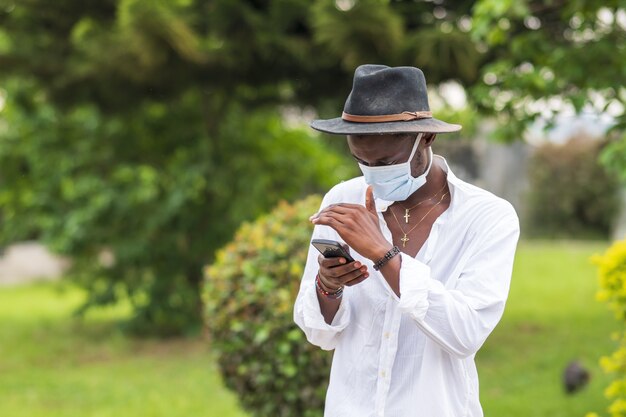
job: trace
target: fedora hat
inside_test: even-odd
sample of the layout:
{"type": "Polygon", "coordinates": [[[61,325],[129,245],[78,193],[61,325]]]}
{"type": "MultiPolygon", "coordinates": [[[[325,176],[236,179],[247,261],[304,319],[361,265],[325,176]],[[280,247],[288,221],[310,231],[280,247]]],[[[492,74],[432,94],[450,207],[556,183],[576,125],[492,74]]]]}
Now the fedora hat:
{"type": "Polygon", "coordinates": [[[338,118],[319,120],[315,120],[309,125],[314,129],[327,133],[341,135],[366,135],[427,132],[438,133],[448,133],[460,130],[461,126],[457,124],[452,124],[433,118],[429,107],[425,77],[420,69],[413,67],[390,67],[382,65],[361,65],[355,71],[352,89],[345,103],[342,116],[338,118]]]}

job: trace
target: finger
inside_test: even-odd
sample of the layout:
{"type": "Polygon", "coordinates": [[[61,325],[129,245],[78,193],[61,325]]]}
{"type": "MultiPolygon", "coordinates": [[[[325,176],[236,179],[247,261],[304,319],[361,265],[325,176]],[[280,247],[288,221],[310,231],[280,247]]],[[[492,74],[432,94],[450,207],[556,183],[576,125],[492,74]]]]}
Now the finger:
{"type": "MultiPolygon", "coordinates": [[[[363,222],[363,217],[353,211],[345,213],[340,213],[333,211],[323,214],[312,222],[317,225],[317,224],[330,226],[343,236],[341,232],[352,231],[361,229],[363,222]]],[[[359,209],[364,212],[362,205],[359,209]]]]}
{"type": "Polygon", "coordinates": [[[346,264],[347,262],[346,258],[341,257],[337,257],[327,258],[322,255],[318,255],[318,264],[322,267],[327,268],[331,268],[346,264]]]}
{"type": "Polygon", "coordinates": [[[309,221],[312,221],[317,218],[324,212],[330,209],[337,204],[332,204],[320,210],[309,217],[309,221]]]}
{"type": "Polygon", "coordinates": [[[335,204],[327,207],[310,217],[310,221],[322,215],[327,214],[334,213],[342,215],[350,213],[356,210],[361,209],[363,207],[355,204],[339,203],[340,204],[335,204]]]}
{"type": "Polygon", "coordinates": [[[376,214],[376,209],[374,199],[372,185],[368,186],[368,187],[366,191],[365,204],[366,209],[370,212],[374,214],[376,214]]]}
{"type": "Polygon", "coordinates": [[[324,269],[324,275],[330,277],[336,278],[340,278],[355,271],[367,272],[367,267],[363,265],[357,261],[350,264],[343,265],[332,267],[327,268],[321,265],[321,269],[324,269]]]}
{"type": "Polygon", "coordinates": [[[342,285],[343,285],[356,279],[363,275],[367,274],[369,275],[367,269],[356,269],[358,270],[353,270],[353,271],[335,279],[342,285]]]}
{"type": "Polygon", "coordinates": [[[329,206],[328,209],[333,210],[339,212],[343,212],[353,210],[360,210],[364,207],[363,206],[358,204],[344,203],[339,203],[332,206],[329,206]]]}
{"type": "Polygon", "coordinates": [[[330,204],[330,205],[320,209],[320,210],[309,217],[309,220],[311,220],[317,217],[323,212],[333,206],[335,204],[330,204]]]}
{"type": "Polygon", "coordinates": [[[332,212],[343,213],[354,211],[359,211],[363,210],[363,204],[342,203],[338,203],[328,206],[318,213],[328,212],[332,212]]]}
{"type": "Polygon", "coordinates": [[[369,277],[369,274],[367,273],[365,274],[363,274],[356,278],[350,281],[343,284],[343,285],[348,286],[352,286],[357,284],[363,281],[369,277]]]}
{"type": "Polygon", "coordinates": [[[340,227],[344,226],[346,219],[345,215],[335,213],[331,211],[332,212],[322,212],[316,217],[311,220],[312,223],[316,225],[324,225],[329,226],[333,228],[340,227]]]}

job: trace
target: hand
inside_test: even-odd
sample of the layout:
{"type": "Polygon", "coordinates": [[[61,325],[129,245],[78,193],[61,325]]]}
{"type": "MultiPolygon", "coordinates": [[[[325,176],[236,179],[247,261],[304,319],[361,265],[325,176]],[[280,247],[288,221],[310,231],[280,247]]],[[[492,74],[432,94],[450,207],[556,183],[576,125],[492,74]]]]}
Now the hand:
{"type": "Polygon", "coordinates": [[[349,263],[346,262],[345,258],[338,257],[336,258],[328,258],[318,255],[319,271],[319,277],[324,289],[330,292],[334,292],[342,286],[351,286],[359,283],[369,277],[368,268],[357,261],[349,263]]]}
{"type": "Polygon", "coordinates": [[[357,204],[340,203],[325,208],[310,218],[313,224],[327,225],[333,228],[349,246],[365,257],[373,261],[380,259],[392,246],[384,237],[380,229],[379,224],[378,215],[376,211],[371,185],[366,192],[366,202],[365,206],[357,204]]]}

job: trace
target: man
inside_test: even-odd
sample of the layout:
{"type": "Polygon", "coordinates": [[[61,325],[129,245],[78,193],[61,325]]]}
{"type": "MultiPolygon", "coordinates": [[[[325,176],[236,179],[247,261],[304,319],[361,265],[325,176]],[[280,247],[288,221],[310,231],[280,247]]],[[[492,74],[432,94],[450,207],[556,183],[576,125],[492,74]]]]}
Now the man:
{"type": "Polygon", "coordinates": [[[514,255],[519,235],[517,214],[508,202],[455,177],[443,158],[433,155],[431,148],[437,133],[455,132],[462,127],[434,119],[429,109],[425,79],[418,68],[364,65],[356,69],[353,85],[341,118],[314,121],[311,125],[314,129],[333,134],[346,135],[349,148],[364,175],[338,184],[326,194],[319,212],[310,218],[315,225],[313,237],[340,241],[348,246],[355,262],[347,262],[345,258],[325,258],[311,247],[294,310],[295,322],[302,328],[310,342],[334,353],[324,416],[447,417],[482,416],[474,356],[501,318],[508,293],[514,255]]]}

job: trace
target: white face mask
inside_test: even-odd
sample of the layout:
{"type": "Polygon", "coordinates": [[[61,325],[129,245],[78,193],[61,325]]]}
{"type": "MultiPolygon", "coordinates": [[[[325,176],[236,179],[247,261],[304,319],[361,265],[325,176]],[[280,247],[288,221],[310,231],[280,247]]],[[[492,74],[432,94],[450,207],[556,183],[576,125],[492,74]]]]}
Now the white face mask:
{"type": "Polygon", "coordinates": [[[429,163],[427,168],[423,174],[417,177],[411,176],[411,162],[414,156],[422,136],[421,132],[417,137],[408,161],[393,165],[372,167],[363,165],[359,163],[359,167],[363,173],[366,183],[372,186],[374,196],[387,201],[403,201],[420,188],[427,182],[426,178],[432,165],[433,159],[432,149],[429,146],[429,163]]]}

